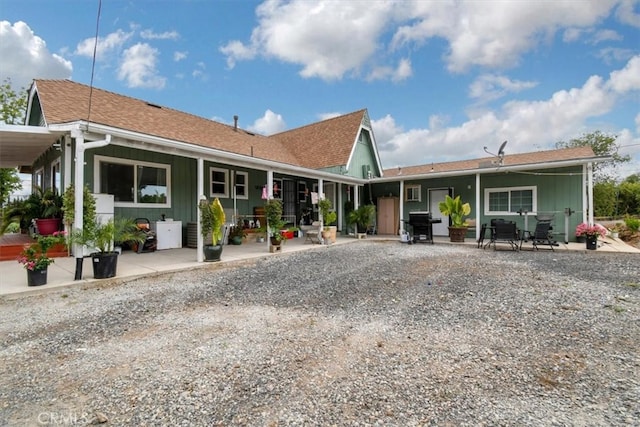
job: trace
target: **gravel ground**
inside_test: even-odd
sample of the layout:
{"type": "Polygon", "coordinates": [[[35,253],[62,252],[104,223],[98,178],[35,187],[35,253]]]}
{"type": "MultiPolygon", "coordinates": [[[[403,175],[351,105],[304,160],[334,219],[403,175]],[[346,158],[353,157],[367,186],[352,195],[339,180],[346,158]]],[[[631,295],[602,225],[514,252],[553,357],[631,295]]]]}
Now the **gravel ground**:
{"type": "Polygon", "coordinates": [[[65,290],[0,302],[0,425],[84,425],[90,423],[137,426],[289,425],[408,426],[573,426],[640,425],[640,264],[638,255],[595,252],[519,252],[485,250],[451,245],[403,245],[397,242],[358,242],[266,258],[231,266],[218,264],[188,271],[107,286],[65,290]]]}

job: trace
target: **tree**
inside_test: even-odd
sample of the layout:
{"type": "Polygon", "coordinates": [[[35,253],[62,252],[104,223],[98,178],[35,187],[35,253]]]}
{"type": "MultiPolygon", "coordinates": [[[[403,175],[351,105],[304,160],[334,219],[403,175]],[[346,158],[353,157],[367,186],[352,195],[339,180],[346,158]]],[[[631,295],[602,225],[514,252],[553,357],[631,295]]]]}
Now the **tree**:
{"type": "Polygon", "coordinates": [[[21,96],[13,90],[10,78],[6,78],[0,86],[0,122],[7,124],[23,124],[25,119],[28,100],[27,99],[27,91],[23,88],[19,91],[23,94],[21,96]]]}
{"type": "Polygon", "coordinates": [[[583,134],[582,137],[573,139],[568,142],[560,141],[556,143],[556,148],[570,148],[587,146],[591,147],[595,155],[600,156],[609,156],[613,159],[595,164],[593,169],[594,175],[594,181],[601,182],[614,178],[617,167],[621,164],[631,161],[630,155],[621,155],[617,152],[619,147],[616,143],[617,136],[605,134],[600,131],[596,131],[591,133],[583,134]]]}
{"type": "MultiPolygon", "coordinates": [[[[20,90],[24,93],[21,97],[12,89],[11,80],[7,78],[0,87],[0,122],[6,124],[14,124],[23,123],[25,118],[27,103],[27,93],[24,89],[20,90]]],[[[21,187],[21,182],[16,169],[4,168],[0,168],[0,206],[3,206],[8,199],[9,195],[21,187]]]]}

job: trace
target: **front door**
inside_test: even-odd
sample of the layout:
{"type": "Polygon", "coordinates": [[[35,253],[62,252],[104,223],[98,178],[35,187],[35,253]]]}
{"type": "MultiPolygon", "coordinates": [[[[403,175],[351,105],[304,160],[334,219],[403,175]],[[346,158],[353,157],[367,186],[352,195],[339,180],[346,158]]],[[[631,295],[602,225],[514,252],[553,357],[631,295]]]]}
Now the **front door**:
{"type": "Polygon", "coordinates": [[[438,208],[439,203],[445,200],[445,196],[449,194],[449,189],[429,189],[429,210],[432,215],[432,219],[438,218],[442,218],[442,223],[433,223],[433,236],[448,236],[449,217],[442,214],[438,208]]]}

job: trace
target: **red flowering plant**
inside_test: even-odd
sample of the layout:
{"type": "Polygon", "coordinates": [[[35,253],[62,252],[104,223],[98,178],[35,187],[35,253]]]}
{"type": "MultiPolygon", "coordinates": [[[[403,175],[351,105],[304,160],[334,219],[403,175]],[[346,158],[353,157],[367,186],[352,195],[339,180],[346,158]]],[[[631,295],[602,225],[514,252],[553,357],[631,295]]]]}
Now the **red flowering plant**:
{"type": "Polygon", "coordinates": [[[583,236],[588,238],[592,238],[605,237],[607,233],[606,228],[598,224],[590,225],[584,222],[577,226],[576,231],[576,236],[583,236]]]}
{"type": "Polygon", "coordinates": [[[25,245],[23,250],[18,259],[19,263],[23,264],[25,269],[33,271],[45,269],[54,262],[54,259],[47,256],[47,253],[50,248],[56,244],[63,243],[65,242],[65,232],[54,232],[53,235],[42,236],[38,235],[36,239],[36,243],[25,245]]]}

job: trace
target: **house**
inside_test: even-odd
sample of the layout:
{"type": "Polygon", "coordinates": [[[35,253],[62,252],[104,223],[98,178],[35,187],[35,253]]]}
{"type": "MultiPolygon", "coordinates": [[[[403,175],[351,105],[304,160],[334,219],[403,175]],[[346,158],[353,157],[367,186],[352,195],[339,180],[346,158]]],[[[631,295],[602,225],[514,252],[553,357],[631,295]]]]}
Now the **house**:
{"type": "MultiPolygon", "coordinates": [[[[199,234],[198,201],[203,197],[219,197],[232,222],[240,218],[260,220],[264,194],[283,200],[285,220],[296,226],[304,212],[314,209],[311,194],[330,199],[338,215],[338,229],[346,231],[344,204],[370,202],[378,204],[378,232],[395,235],[412,209],[438,212],[437,204],[447,194],[458,194],[471,203],[476,223],[482,223],[493,217],[513,216],[523,221],[539,212],[561,214],[566,207],[573,212],[568,225],[573,226],[592,214],[591,163],[601,160],[588,148],[557,150],[383,170],[368,113],[365,109],[267,137],[241,129],[235,116],[233,125],[224,124],[155,104],[66,80],[35,80],[30,89],[25,126],[0,126],[0,167],[20,167],[33,175],[33,185],[64,191],[72,183],[78,190],[85,182],[94,193],[113,195],[114,215],[158,221],[164,217],[180,222],[182,245],[203,245],[199,234]],[[196,244],[188,239],[191,234],[198,236],[196,244]]],[[[436,233],[446,235],[446,219],[436,233]]],[[[76,228],[81,228],[82,215],[76,215],[76,228]]]]}

